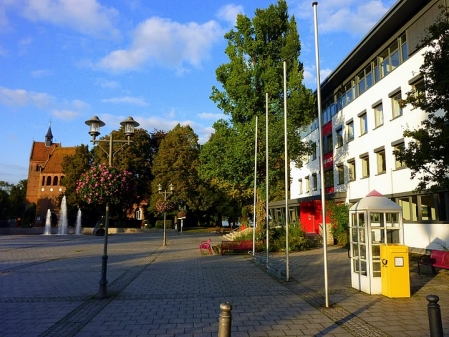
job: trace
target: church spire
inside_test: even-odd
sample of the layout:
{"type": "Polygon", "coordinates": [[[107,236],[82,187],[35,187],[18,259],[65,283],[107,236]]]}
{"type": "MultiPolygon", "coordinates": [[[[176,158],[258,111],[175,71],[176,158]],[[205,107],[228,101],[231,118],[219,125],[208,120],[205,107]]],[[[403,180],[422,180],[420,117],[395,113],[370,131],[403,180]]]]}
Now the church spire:
{"type": "Polygon", "coordinates": [[[51,146],[52,144],[53,136],[51,130],[51,126],[50,124],[47,132],[47,133],[45,137],[45,142],[46,146],[51,146]]]}

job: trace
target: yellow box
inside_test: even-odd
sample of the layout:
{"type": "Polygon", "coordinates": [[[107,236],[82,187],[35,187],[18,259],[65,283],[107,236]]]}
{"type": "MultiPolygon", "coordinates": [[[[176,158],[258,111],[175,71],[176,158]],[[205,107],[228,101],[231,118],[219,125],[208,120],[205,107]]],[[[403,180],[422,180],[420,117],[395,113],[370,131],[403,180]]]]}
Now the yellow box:
{"type": "Polygon", "coordinates": [[[380,247],[381,269],[381,274],[382,294],[391,298],[406,297],[410,297],[410,287],[409,264],[408,246],[396,244],[382,244],[380,247]]]}

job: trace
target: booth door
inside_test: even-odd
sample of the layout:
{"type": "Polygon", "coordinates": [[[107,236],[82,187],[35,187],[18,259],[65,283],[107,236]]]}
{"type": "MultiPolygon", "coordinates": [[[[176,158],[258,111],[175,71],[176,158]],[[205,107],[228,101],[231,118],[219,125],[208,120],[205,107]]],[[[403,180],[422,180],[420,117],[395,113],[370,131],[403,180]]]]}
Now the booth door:
{"type": "Polygon", "coordinates": [[[369,256],[368,249],[367,226],[366,216],[365,212],[357,212],[351,214],[350,229],[350,247],[351,269],[351,281],[354,288],[367,293],[371,293],[370,264],[368,260],[369,256]]]}

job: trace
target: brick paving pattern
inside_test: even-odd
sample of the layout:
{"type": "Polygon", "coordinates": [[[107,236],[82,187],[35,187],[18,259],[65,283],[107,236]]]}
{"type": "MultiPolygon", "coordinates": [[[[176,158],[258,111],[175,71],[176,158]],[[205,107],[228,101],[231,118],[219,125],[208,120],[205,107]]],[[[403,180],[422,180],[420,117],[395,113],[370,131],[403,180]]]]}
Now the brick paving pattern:
{"type": "Polygon", "coordinates": [[[232,306],[232,336],[429,336],[426,295],[433,294],[439,295],[444,333],[449,336],[449,271],[442,270],[434,277],[429,269],[418,275],[415,261],[410,263],[412,297],[393,299],[380,295],[368,295],[352,288],[350,282],[350,267],[346,250],[338,247],[328,247],[329,308],[324,307],[323,249],[319,249],[289,254],[290,280],[285,282],[285,254],[271,254],[267,270],[266,253],[260,253],[254,258],[248,254],[201,256],[198,243],[210,237],[215,246],[221,241],[221,235],[210,235],[167,232],[167,247],[162,247],[162,233],[109,234],[107,279],[109,297],[101,300],[96,296],[99,288],[104,238],[88,235],[45,235],[0,236],[0,336],[8,337],[43,336],[217,336],[220,303],[229,302],[232,306]]]}

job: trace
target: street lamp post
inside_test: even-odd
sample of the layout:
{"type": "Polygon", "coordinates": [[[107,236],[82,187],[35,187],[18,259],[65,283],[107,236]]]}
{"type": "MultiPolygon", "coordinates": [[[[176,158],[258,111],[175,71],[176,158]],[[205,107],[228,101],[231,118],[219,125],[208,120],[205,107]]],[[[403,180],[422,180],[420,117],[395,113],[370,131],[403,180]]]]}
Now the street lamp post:
{"type": "MultiPolygon", "coordinates": [[[[171,195],[173,192],[173,185],[171,184],[169,185],[170,189],[169,191],[166,190],[162,191],[162,187],[161,184],[158,184],[158,190],[159,194],[164,195],[164,201],[168,200],[167,199],[167,195],[171,195]]],[[[163,238],[163,246],[166,246],[166,212],[164,209],[164,219],[163,238]]]]}
{"type": "MultiPolygon", "coordinates": [[[[114,154],[118,152],[131,142],[130,137],[134,135],[134,131],[135,127],[140,126],[138,122],[134,121],[132,117],[128,117],[125,121],[119,123],[124,127],[126,140],[115,140],[114,141],[112,131],[108,140],[96,140],[96,138],[100,133],[100,128],[106,124],[96,116],[93,117],[85,122],[90,128],[89,133],[92,137],[91,141],[94,145],[97,144],[108,156],[109,166],[112,166],[114,154]],[[113,143],[121,143],[122,145],[117,151],[113,151],[113,143]],[[101,145],[101,143],[109,143],[109,148],[107,152],[101,145]]],[[[106,202],[105,216],[104,241],[104,246],[102,260],[101,278],[99,284],[99,298],[108,298],[107,287],[108,282],[106,278],[107,270],[107,261],[108,257],[107,253],[108,237],[109,215],[109,202],[106,202]]]]}

